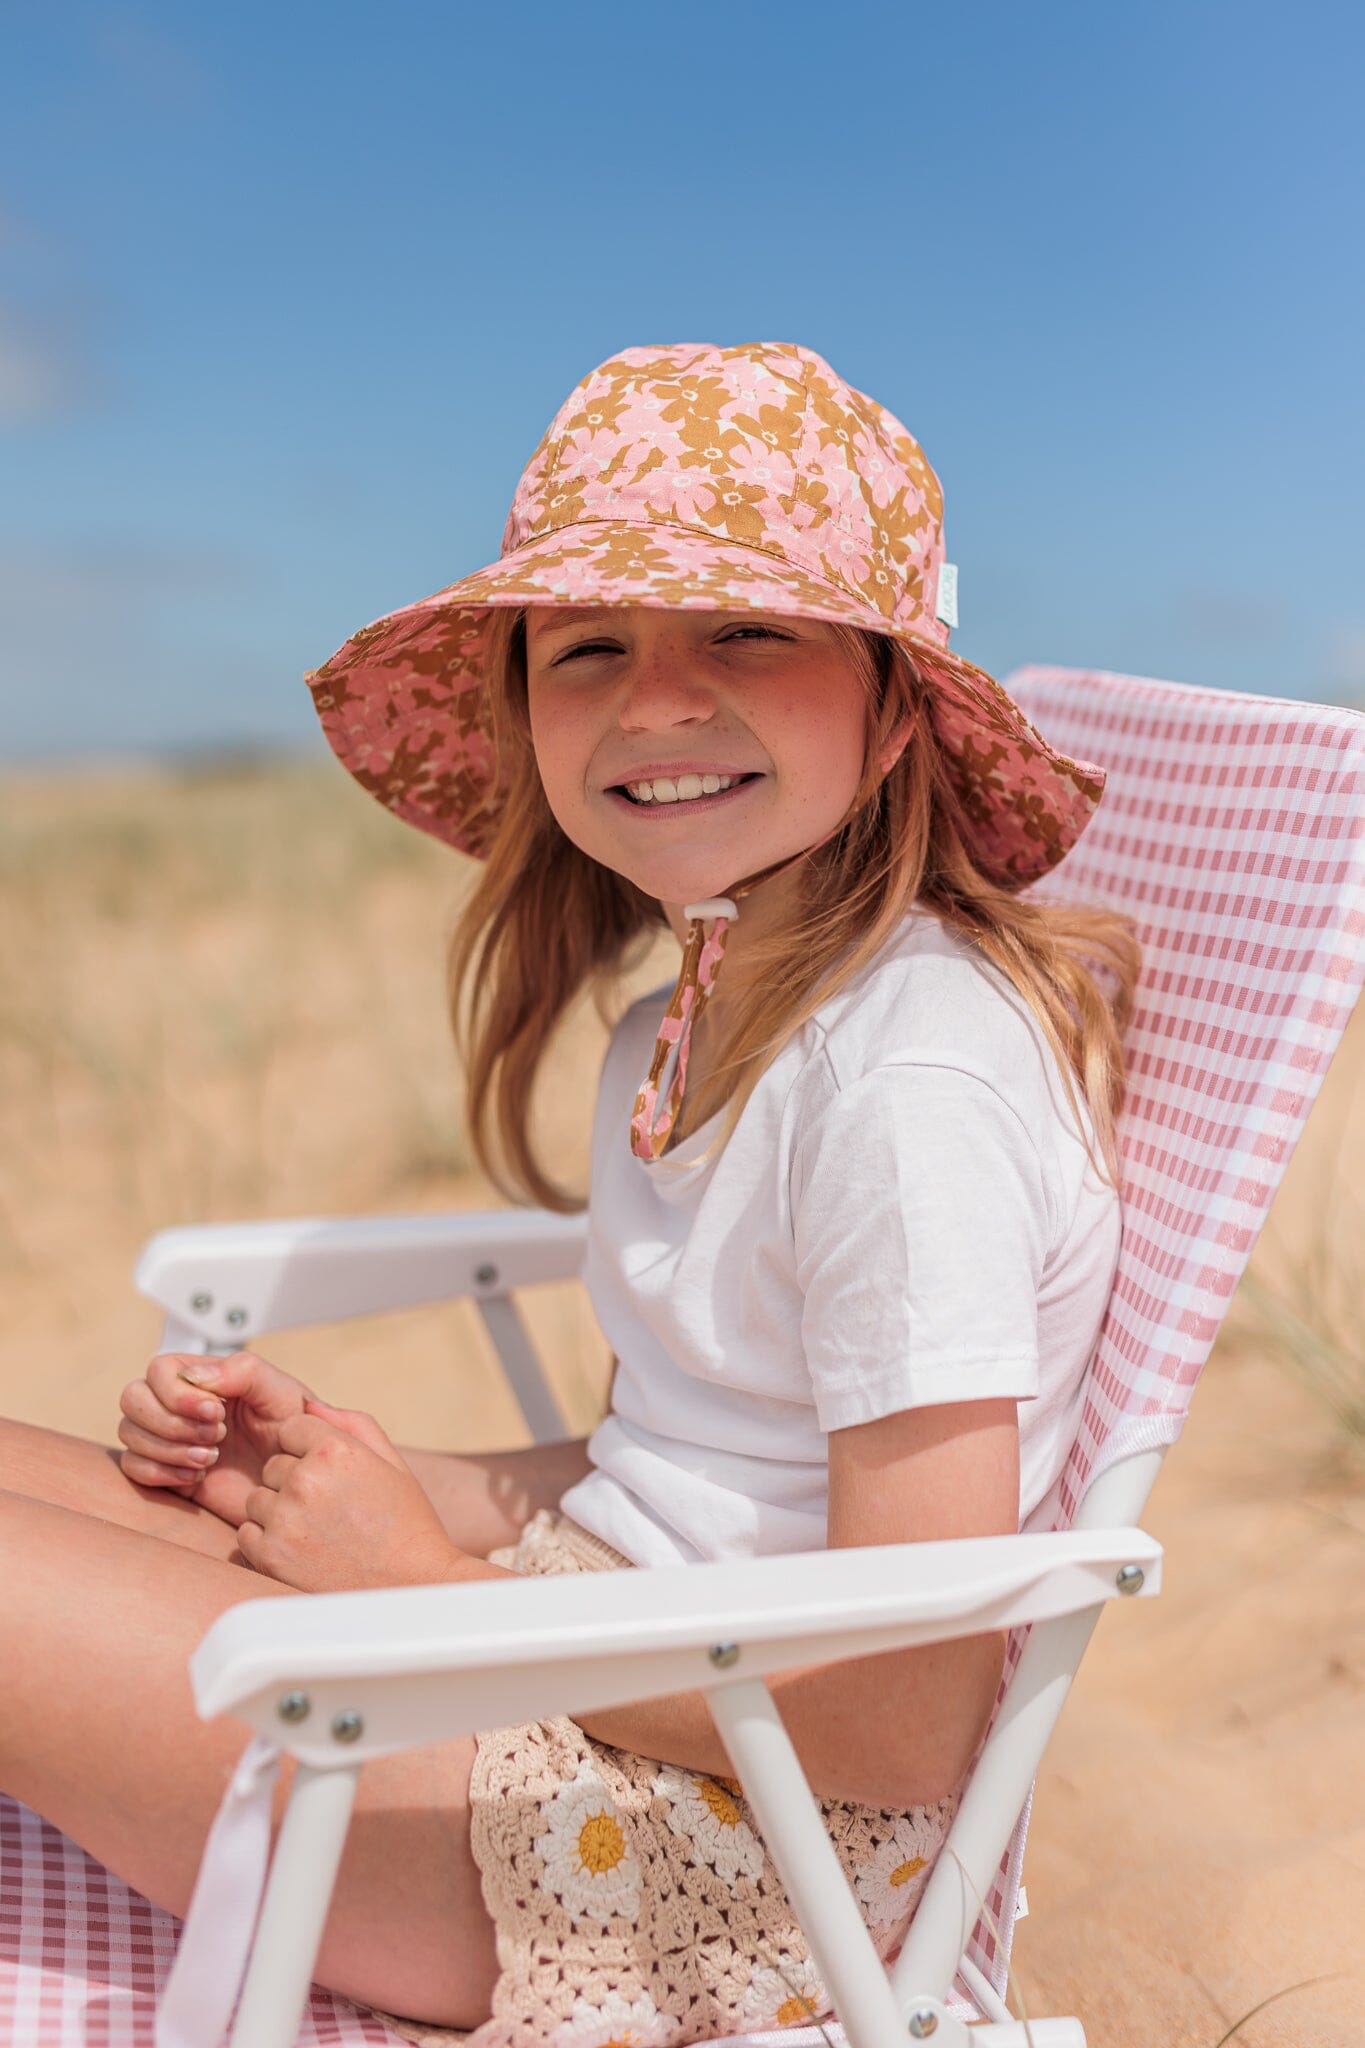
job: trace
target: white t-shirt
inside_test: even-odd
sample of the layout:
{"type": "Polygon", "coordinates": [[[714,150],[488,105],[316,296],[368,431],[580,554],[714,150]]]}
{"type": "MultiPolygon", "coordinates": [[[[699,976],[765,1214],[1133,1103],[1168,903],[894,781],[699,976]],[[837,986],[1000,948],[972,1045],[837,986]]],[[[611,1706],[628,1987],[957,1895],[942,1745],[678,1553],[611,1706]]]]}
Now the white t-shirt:
{"type": "Polygon", "coordinates": [[[932,916],[916,910],[854,982],[834,996],[789,1040],[758,1082],[729,1140],[709,1162],[699,1160],[723,1128],[723,1112],[656,1162],[631,1154],[628,1121],[654,1045],[665,994],[636,1003],[617,1026],[605,1059],[594,1125],[586,1282],[597,1318],[618,1360],[611,1412],[588,1442],[593,1471],[564,1495],[563,1511],[642,1567],[825,1548],[829,1432],[915,1407],[1008,1395],[1020,1400],[1021,1526],[1046,1526],[1079,1417],[1083,1378],[1110,1289],[1119,1244],[1119,1198],[1091,1166],[1050,1049],[1028,1005],[978,951],[932,916]]]}

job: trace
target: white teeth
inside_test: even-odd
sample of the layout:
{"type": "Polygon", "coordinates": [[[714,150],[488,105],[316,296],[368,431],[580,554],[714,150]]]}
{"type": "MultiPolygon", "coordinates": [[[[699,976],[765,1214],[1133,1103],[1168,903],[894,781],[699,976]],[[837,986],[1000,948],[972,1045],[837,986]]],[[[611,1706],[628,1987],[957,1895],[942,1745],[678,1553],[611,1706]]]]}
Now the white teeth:
{"type": "Polygon", "coordinates": [[[733,786],[737,778],[712,774],[699,775],[689,771],[674,779],[666,777],[626,784],[626,791],[639,803],[661,802],[669,803],[690,801],[702,796],[714,794],[733,786]]]}

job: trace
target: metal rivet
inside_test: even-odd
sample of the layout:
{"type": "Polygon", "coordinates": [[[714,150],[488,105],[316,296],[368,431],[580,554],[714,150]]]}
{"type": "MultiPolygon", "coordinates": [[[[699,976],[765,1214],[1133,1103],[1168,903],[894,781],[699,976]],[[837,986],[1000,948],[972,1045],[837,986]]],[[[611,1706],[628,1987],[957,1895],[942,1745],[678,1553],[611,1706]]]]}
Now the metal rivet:
{"type": "Polygon", "coordinates": [[[1120,1568],[1116,1575],[1116,1587],[1121,1595],[1130,1595],[1138,1593],[1145,1582],[1145,1574],[1142,1568],[1136,1565],[1129,1564],[1120,1568]]]}
{"type": "Polygon", "coordinates": [[[235,1307],[226,1310],[225,1321],[230,1327],[238,1328],[246,1324],[248,1317],[248,1313],[245,1308],[235,1307]]]}
{"type": "Polygon", "coordinates": [[[740,1654],[739,1645],[730,1643],[714,1645],[708,1651],[708,1657],[713,1666],[723,1669],[731,1667],[738,1661],[740,1654]]]}
{"type": "Polygon", "coordinates": [[[359,1713],[352,1710],[347,1710],[335,1715],[331,1725],[331,1732],[335,1741],[342,1743],[352,1743],[360,1738],[364,1730],[363,1718],[359,1713]]]}
{"type": "Polygon", "coordinates": [[[481,1287],[490,1287],[497,1283],[499,1276],[497,1265],[487,1262],[479,1265],[475,1270],[474,1278],[477,1285],[481,1287]]]}
{"type": "Polygon", "coordinates": [[[297,1723],[306,1718],[311,1710],[311,1702],[309,1697],[304,1691],[294,1690],[282,1695],[277,1704],[277,1714],[280,1719],[288,1723],[297,1723]]]}
{"type": "Polygon", "coordinates": [[[911,2037],[917,2040],[927,2038],[937,2031],[938,2017],[931,2007],[918,2008],[909,2015],[908,2030],[911,2037]]]}
{"type": "Polygon", "coordinates": [[[191,1296],[190,1305],[193,1312],[202,1314],[208,1312],[213,1307],[213,1296],[205,1291],[198,1291],[191,1296]]]}

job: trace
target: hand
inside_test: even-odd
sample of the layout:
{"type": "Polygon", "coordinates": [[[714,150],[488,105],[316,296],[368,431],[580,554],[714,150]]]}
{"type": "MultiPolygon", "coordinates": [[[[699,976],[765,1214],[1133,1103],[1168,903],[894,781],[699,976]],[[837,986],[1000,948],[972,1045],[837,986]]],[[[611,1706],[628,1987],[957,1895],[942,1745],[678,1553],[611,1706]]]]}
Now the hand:
{"type": "Polygon", "coordinates": [[[377,1422],[365,1414],[335,1409],[310,1397],[304,1415],[286,1420],[278,1430],[278,1451],[265,1462],[261,1484],[249,1493],[238,1536],[240,1552],[252,1568],[299,1590],[319,1592],[434,1583],[459,1577],[462,1554],[451,1542],[424,1490],[377,1422]]]}
{"type": "Polygon", "coordinates": [[[249,1493],[260,1484],[265,1463],[277,1450],[280,1425],[303,1414],[310,1389],[254,1352],[242,1351],[225,1358],[166,1352],[153,1357],[145,1378],[127,1385],[121,1397],[121,1470],[135,1484],[172,1490],[206,1508],[236,1528],[242,1522],[249,1493]]]}

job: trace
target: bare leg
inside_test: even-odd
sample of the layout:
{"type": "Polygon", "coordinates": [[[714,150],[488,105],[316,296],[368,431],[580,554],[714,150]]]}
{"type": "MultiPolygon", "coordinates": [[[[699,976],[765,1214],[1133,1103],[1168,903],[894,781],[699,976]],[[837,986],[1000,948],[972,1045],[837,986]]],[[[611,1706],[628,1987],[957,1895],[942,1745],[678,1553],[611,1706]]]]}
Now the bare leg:
{"type": "MultiPolygon", "coordinates": [[[[136,1486],[121,1472],[117,1450],[23,1423],[0,1420],[0,1488],[62,1506],[241,1565],[232,1526],[173,1490],[136,1486]]],[[[403,1455],[433,1503],[451,1539],[473,1556],[486,1557],[491,1548],[515,1543],[523,1526],[540,1508],[557,1506],[562,1495],[590,1469],[583,1440],[509,1451],[465,1454],[404,1449],[403,1455]]]]}
{"type": "Polygon", "coordinates": [[[0,1419],[0,1489],[73,1510],[246,1568],[237,1550],[235,1529],[212,1513],[171,1490],[136,1486],[120,1470],[118,1450],[28,1424],[0,1419]]]}
{"type": "MultiPolygon", "coordinates": [[[[0,1571],[0,1639],[6,1644],[6,1678],[0,1693],[0,1786],[60,1827],[148,1898],[183,1916],[212,1817],[247,1736],[242,1724],[227,1718],[205,1725],[194,1712],[186,1673],[190,1651],[219,1613],[246,1598],[281,1595],[286,1589],[221,1562],[45,1502],[0,1492],[0,1558],[23,1564],[0,1571]]],[[[468,1794],[474,1742],[462,1739],[377,1761],[365,1768],[316,1974],[328,1986],[368,2003],[449,2025],[472,2027],[488,2016],[497,1969],[492,1934],[469,1845],[468,1794]]]]}

